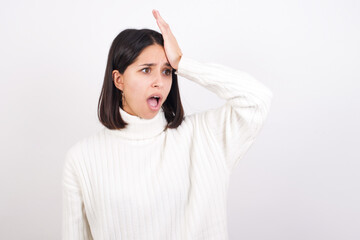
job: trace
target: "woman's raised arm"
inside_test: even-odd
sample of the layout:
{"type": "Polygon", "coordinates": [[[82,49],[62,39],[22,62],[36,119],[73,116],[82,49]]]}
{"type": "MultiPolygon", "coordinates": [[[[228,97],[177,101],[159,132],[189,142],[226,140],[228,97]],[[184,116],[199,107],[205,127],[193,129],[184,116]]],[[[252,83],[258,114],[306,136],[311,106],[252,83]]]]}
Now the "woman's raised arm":
{"type": "Polygon", "coordinates": [[[203,63],[190,58],[184,55],[179,63],[178,70],[174,73],[197,83],[211,91],[227,102],[224,105],[218,108],[195,114],[189,116],[194,125],[195,137],[199,137],[198,141],[202,141],[209,146],[216,148],[214,150],[221,153],[228,170],[231,172],[253,143],[267,117],[270,107],[273,95],[272,91],[263,84],[248,73],[215,63],[203,63]]]}

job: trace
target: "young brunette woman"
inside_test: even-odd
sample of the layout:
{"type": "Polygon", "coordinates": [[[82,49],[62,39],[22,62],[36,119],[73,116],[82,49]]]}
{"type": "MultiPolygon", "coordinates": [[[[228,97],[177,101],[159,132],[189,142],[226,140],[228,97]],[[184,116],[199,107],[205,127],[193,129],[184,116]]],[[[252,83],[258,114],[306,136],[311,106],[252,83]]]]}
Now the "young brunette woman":
{"type": "Polygon", "coordinates": [[[190,58],[182,52],[169,26],[160,15],[158,11],[153,10],[153,14],[162,34],[149,29],[125,29],[113,41],[109,52],[105,76],[98,107],[99,120],[104,126],[100,131],[74,144],[67,152],[63,178],[63,239],[70,240],[90,239],[103,240],[223,240],[228,239],[226,207],[229,179],[233,170],[253,143],[264,123],[268,114],[273,93],[250,74],[215,63],[203,63],[190,58]],[[226,101],[224,106],[185,116],[181,102],[177,76],[181,76],[204,87],[226,101]]]}

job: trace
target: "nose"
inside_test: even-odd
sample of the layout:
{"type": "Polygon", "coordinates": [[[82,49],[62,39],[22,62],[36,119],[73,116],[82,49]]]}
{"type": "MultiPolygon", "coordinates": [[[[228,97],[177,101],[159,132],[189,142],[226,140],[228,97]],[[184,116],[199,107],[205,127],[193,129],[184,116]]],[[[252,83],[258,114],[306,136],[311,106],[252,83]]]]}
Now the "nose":
{"type": "Polygon", "coordinates": [[[163,80],[161,74],[162,73],[160,73],[156,75],[154,80],[152,84],[153,87],[160,87],[160,89],[163,85],[163,80]]]}

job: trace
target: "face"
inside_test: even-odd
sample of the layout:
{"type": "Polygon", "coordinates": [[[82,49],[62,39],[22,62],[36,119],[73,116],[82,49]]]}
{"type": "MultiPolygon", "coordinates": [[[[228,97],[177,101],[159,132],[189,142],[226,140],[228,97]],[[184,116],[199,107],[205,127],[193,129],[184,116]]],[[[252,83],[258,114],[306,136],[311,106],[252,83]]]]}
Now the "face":
{"type": "Polygon", "coordinates": [[[115,86],[119,89],[123,91],[123,110],[132,115],[134,115],[144,119],[151,119],[156,115],[167,98],[171,88],[172,82],[172,68],[167,59],[164,49],[161,45],[155,44],[156,45],[151,45],[145,48],[133,63],[127,67],[123,74],[120,74],[118,70],[113,70],[113,77],[115,86]],[[149,98],[153,95],[161,97],[158,101],[153,98],[149,98]]]}

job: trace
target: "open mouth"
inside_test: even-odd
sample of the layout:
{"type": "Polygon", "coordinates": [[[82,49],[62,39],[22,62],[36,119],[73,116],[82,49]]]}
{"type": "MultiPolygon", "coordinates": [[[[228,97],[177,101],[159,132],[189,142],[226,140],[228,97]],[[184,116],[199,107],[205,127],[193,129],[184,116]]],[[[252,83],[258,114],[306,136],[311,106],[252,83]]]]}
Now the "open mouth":
{"type": "Polygon", "coordinates": [[[150,107],[150,108],[155,109],[157,109],[159,107],[160,97],[156,96],[152,97],[151,97],[147,99],[147,102],[150,107]]]}

